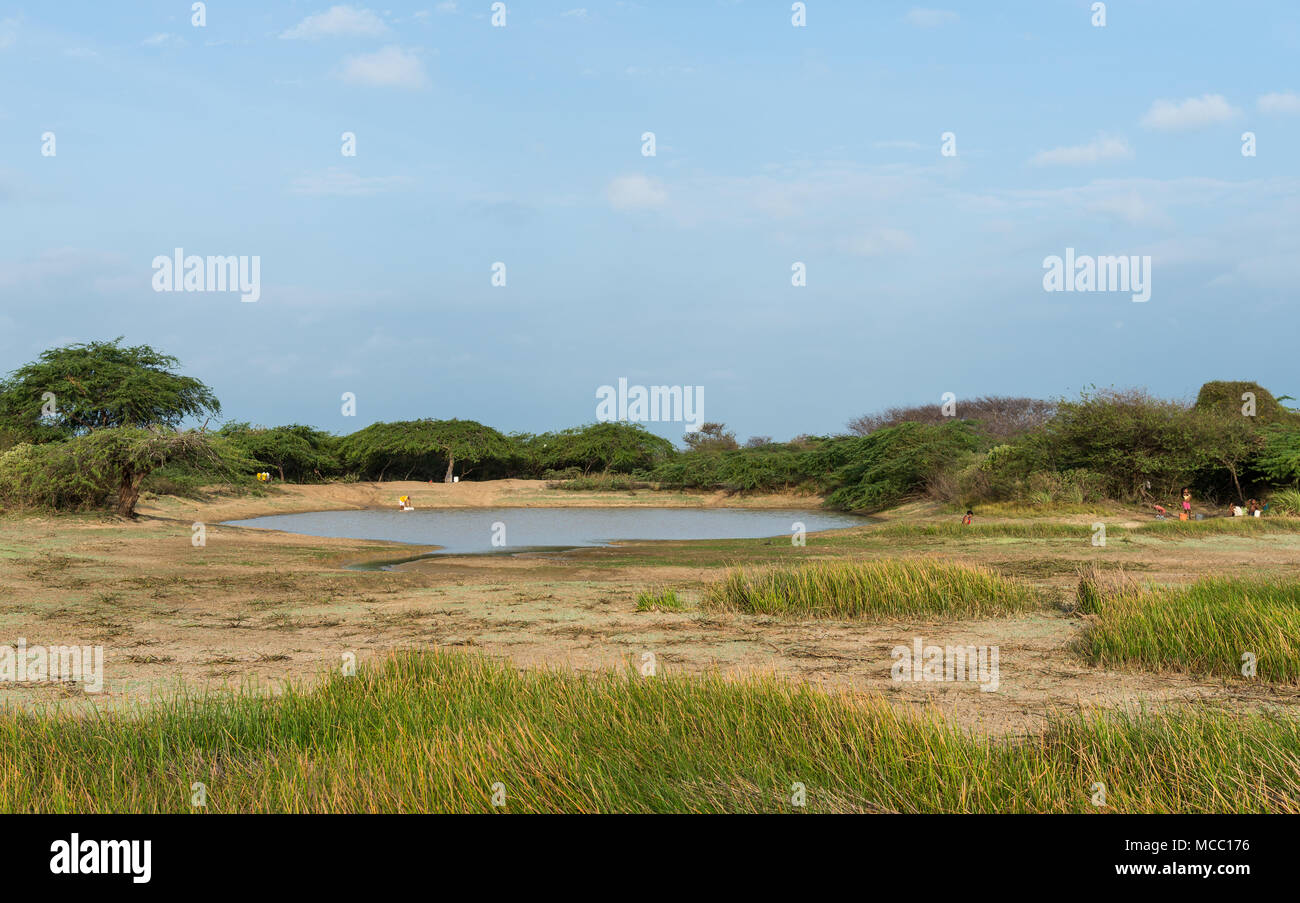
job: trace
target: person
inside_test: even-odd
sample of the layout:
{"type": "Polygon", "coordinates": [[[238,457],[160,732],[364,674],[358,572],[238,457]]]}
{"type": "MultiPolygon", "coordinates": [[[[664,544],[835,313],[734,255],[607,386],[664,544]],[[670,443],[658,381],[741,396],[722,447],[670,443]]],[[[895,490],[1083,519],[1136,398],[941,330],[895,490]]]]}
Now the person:
{"type": "Polygon", "coordinates": [[[1248,516],[1256,517],[1260,517],[1262,512],[1258,500],[1254,499],[1248,500],[1247,511],[1248,516]]]}
{"type": "Polygon", "coordinates": [[[1244,513],[1242,506],[1238,504],[1234,504],[1231,509],[1233,517],[1242,517],[1244,513]]]}
{"type": "Polygon", "coordinates": [[[1192,495],[1189,488],[1184,487],[1182,491],[1182,506],[1183,512],[1180,517],[1181,520],[1190,520],[1191,516],[1191,501],[1192,495]]]}
{"type": "Polygon", "coordinates": [[[965,514],[962,520],[962,525],[971,525],[973,518],[973,511],[970,509],[968,509],[965,514]]]}
{"type": "Polygon", "coordinates": [[[1155,504],[1154,507],[1156,514],[1156,519],[1165,519],[1167,514],[1167,510],[1163,505],[1155,504]]]}

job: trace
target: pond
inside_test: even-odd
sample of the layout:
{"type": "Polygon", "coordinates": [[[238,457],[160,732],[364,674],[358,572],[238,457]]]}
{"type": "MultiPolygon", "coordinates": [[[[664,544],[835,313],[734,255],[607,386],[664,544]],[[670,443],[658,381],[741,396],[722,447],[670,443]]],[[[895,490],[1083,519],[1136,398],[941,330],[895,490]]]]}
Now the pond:
{"type": "Polygon", "coordinates": [[[790,537],[800,522],[807,532],[859,526],[870,521],[856,516],[810,509],[581,507],[511,508],[436,508],[407,511],[378,509],[331,511],[267,516],[226,522],[230,525],[326,537],[381,540],[442,547],[437,554],[467,554],[577,548],[606,545],[616,540],[691,540],[790,537]]]}

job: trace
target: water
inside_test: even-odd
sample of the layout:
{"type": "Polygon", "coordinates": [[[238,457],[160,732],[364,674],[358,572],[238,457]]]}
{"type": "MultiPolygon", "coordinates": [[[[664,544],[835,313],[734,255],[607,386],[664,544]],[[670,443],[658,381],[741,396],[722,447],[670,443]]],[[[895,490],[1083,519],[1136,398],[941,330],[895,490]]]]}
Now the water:
{"type": "Polygon", "coordinates": [[[790,537],[797,521],[809,532],[855,526],[868,522],[857,516],[808,509],[676,508],[562,508],[418,509],[410,512],[382,509],[317,512],[268,516],[227,522],[232,525],[327,537],[393,541],[442,547],[437,554],[468,554],[601,546],[617,540],[687,540],[790,537]],[[494,528],[499,536],[502,529],[493,524],[504,525],[505,546],[493,546],[494,528]]]}

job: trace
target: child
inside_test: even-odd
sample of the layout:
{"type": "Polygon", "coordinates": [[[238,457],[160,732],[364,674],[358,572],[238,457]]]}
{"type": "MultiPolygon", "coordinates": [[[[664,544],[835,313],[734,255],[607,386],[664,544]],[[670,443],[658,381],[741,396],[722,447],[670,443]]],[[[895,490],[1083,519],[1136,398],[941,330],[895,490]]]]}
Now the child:
{"type": "Polygon", "coordinates": [[[962,523],[964,525],[971,525],[973,517],[973,511],[970,509],[968,509],[963,518],[962,523]]]}
{"type": "Polygon", "coordinates": [[[1183,513],[1180,520],[1191,520],[1191,501],[1192,495],[1189,488],[1184,487],[1182,491],[1182,503],[1183,513]]]}

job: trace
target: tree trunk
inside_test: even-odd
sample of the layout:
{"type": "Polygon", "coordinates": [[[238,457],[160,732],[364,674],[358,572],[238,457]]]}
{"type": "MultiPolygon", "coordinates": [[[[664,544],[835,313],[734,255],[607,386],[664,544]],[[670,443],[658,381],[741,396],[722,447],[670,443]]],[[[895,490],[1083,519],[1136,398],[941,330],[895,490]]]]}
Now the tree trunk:
{"type": "Polygon", "coordinates": [[[449,460],[443,483],[453,483],[454,454],[449,453],[449,460]]]}
{"type": "Polygon", "coordinates": [[[1237,471],[1237,467],[1229,467],[1238,495],[1239,499],[1244,502],[1245,500],[1238,477],[1237,471]]]}
{"type": "Polygon", "coordinates": [[[117,508],[117,515],[126,518],[136,518],[135,506],[141,491],[141,485],[147,473],[143,472],[136,473],[128,469],[124,470],[120,487],[117,508]]]}

